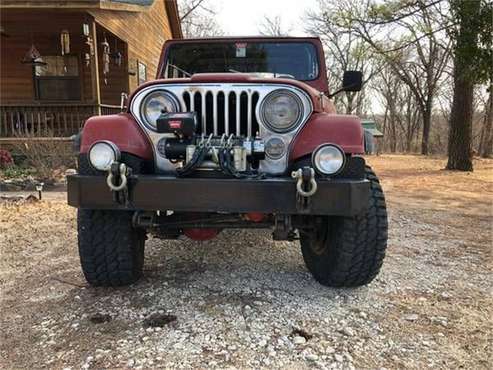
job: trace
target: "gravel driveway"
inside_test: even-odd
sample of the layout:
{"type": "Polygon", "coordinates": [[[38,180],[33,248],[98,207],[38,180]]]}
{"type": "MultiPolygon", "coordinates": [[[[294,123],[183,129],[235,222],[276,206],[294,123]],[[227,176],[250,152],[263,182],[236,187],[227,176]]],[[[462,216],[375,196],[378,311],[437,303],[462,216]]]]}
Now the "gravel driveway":
{"type": "Polygon", "coordinates": [[[370,160],[383,180],[390,212],[389,248],[382,272],[371,285],[356,289],[329,289],[316,283],[306,269],[297,243],[273,242],[268,231],[224,231],[218,239],[207,242],[147,240],[145,278],[133,287],[116,289],[87,287],[80,272],[76,247],[75,211],[64,204],[63,194],[53,194],[40,203],[0,205],[0,268],[1,306],[0,369],[49,368],[266,368],[342,368],[490,368],[492,361],[492,259],[491,218],[493,161],[482,161],[470,175],[441,171],[443,160],[387,156],[370,160]]]}

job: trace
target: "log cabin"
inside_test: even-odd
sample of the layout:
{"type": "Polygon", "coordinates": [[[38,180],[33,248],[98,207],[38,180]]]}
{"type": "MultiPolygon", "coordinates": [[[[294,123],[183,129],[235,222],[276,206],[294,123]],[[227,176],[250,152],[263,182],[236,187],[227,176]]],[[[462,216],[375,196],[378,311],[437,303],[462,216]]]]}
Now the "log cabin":
{"type": "Polygon", "coordinates": [[[176,0],[1,0],[0,5],[0,143],[26,139],[67,138],[77,133],[87,118],[94,115],[119,113],[122,94],[128,93],[147,80],[154,78],[157,70],[161,49],[165,40],[172,38],[182,38],[182,34],[176,0]]]}

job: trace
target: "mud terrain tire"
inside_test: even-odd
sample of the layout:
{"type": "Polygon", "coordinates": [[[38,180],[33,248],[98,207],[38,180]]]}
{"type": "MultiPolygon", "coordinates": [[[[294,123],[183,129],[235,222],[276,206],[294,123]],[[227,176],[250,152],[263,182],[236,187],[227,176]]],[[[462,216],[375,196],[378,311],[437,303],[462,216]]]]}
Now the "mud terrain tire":
{"type": "Polygon", "coordinates": [[[387,233],[388,225],[385,199],[378,178],[368,165],[366,171],[366,178],[370,181],[371,189],[368,210],[363,214],[351,217],[319,217],[314,219],[317,226],[317,232],[300,232],[300,240],[303,257],[307,267],[317,281],[324,285],[334,287],[354,287],[367,284],[373,280],[379,272],[383,262],[387,245],[387,233]]]}
{"type": "Polygon", "coordinates": [[[79,208],[77,217],[78,225],[78,240],[79,252],[82,270],[88,283],[94,286],[123,286],[136,282],[142,275],[144,255],[145,231],[132,228],[132,213],[121,211],[85,210],[79,208]]]}

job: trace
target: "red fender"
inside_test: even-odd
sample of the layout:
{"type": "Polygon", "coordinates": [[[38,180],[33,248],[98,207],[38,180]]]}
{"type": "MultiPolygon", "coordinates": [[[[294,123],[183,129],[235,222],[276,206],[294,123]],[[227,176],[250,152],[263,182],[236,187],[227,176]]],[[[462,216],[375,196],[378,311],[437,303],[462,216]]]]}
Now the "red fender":
{"type": "Polygon", "coordinates": [[[360,120],[357,116],[320,113],[314,113],[293,141],[291,148],[290,161],[296,160],[304,156],[309,155],[321,144],[330,143],[337,144],[343,149],[345,153],[356,154],[364,154],[363,129],[360,120]]]}
{"type": "Polygon", "coordinates": [[[83,127],[80,153],[87,153],[93,143],[102,140],[107,140],[111,141],[117,145],[121,152],[125,152],[130,153],[144,159],[153,160],[153,152],[151,144],[146,135],[133,117],[130,114],[122,113],[117,115],[97,116],[89,118],[83,127]]]}

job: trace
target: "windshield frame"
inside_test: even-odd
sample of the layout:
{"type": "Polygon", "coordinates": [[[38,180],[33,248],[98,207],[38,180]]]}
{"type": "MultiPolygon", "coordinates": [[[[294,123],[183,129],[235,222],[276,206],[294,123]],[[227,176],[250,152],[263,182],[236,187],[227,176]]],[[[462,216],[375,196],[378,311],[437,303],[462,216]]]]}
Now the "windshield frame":
{"type": "MultiPolygon", "coordinates": [[[[296,44],[309,44],[313,47],[314,57],[317,68],[317,75],[312,78],[307,80],[293,79],[294,80],[305,83],[323,91],[327,91],[327,80],[323,78],[326,73],[325,61],[319,40],[314,38],[299,38],[295,37],[289,38],[278,38],[274,37],[270,38],[264,37],[254,37],[250,38],[222,38],[200,39],[169,40],[165,42],[161,55],[160,62],[156,77],[159,79],[164,79],[168,57],[173,46],[179,44],[207,44],[211,43],[220,44],[248,43],[273,44],[287,44],[291,43],[296,44]]],[[[217,73],[233,73],[228,71],[227,71],[217,73]]]]}

